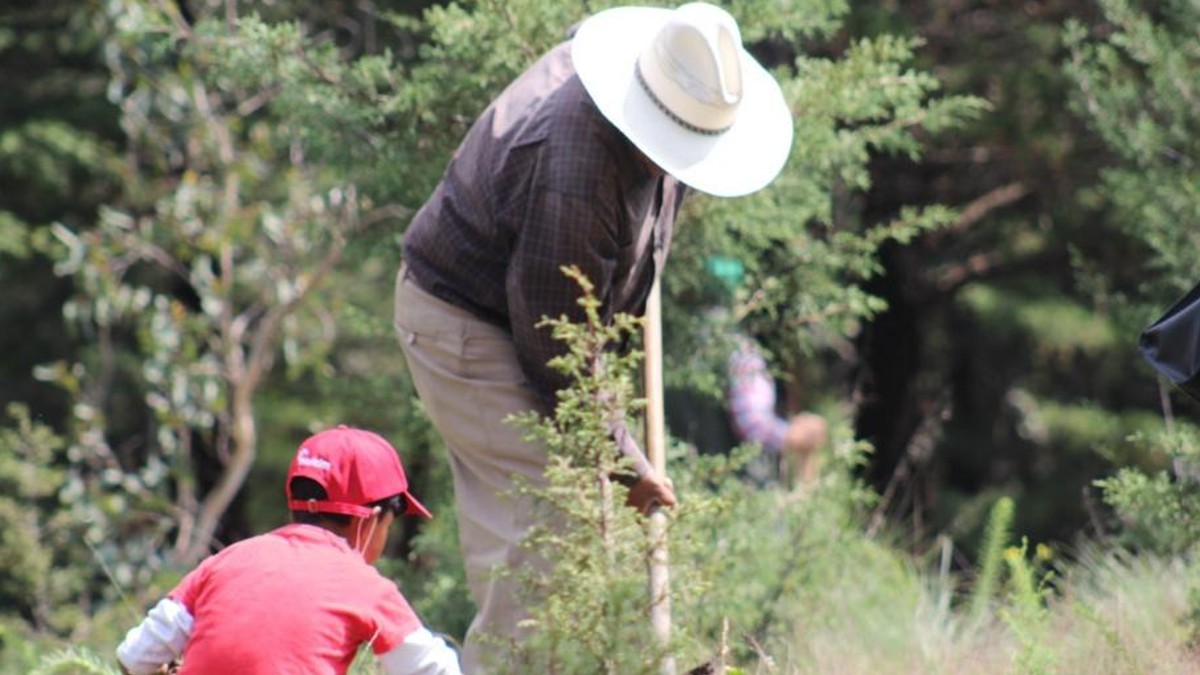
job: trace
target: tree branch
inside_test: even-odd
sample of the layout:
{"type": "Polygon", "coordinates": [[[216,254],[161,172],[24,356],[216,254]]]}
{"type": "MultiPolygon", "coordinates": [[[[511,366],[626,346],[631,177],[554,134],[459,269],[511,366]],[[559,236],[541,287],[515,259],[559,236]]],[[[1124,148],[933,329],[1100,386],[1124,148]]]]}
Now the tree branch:
{"type": "Polygon", "coordinates": [[[232,392],[230,405],[232,452],[219,480],[201,504],[192,538],[182,558],[185,563],[193,563],[204,557],[219,522],[243,485],[256,458],[257,430],[254,415],[254,397],[272,361],[272,351],[283,320],[296,311],[309,296],[318,288],[339,262],[347,244],[346,234],[358,225],[357,196],[351,187],[342,214],[333,230],[332,244],[320,261],[316,270],[293,297],[283,304],[271,308],[250,332],[249,356],[241,340],[227,345],[226,357],[229,368],[226,374],[232,392]]]}

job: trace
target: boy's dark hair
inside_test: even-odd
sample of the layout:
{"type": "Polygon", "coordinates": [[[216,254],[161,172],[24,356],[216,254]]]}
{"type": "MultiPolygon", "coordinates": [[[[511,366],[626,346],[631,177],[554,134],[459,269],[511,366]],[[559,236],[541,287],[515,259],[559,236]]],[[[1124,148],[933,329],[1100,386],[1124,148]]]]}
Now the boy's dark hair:
{"type": "MultiPolygon", "coordinates": [[[[351,521],[351,516],[342,514],[291,510],[292,522],[313,525],[331,524],[341,526],[347,526],[351,521]]],[[[320,501],[328,499],[327,491],[318,483],[309,478],[301,476],[292,479],[290,486],[293,499],[300,500],[314,500],[320,501]]],[[[383,511],[391,510],[396,516],[403,515],[407,507],[407,501],[403,493],[365,505],[370,508],[378,507],[383,511]]]]}

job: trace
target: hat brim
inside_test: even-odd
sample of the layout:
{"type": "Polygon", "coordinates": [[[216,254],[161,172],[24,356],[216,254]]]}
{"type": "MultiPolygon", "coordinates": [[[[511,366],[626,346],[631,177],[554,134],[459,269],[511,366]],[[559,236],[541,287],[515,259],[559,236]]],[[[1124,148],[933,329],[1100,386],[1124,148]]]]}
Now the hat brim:
{"type": "Polygon", "coordinates": [[[409,492],[404,492],[406,504],[405,515],[421,516],[425,518],[432,518],[432,513],[409,492]]]}
{"type": "Polygon", "coordinates": [[[753,193],[769,184],[782,170],[792,147],[793,129],[791,114],[777,81],[749,53],[742,49],[743,95],[733,127],[718,135],[707,135],[688,130],[665,114],[637,81],[635,70],[638,57],[670,17],[672,10],[640,7],[620,7],[599,12],[581,23],[572,43],[572,58],[581,82],[603,115],[652,161],[683,183],[699,191],[725,198],[753,193]]]}

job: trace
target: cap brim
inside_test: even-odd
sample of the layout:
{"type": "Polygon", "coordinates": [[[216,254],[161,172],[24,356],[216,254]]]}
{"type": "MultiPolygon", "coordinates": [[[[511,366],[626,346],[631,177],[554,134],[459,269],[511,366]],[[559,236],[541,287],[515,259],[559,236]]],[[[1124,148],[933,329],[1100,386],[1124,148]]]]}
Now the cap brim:
{"type": "Polygon", "coordinates": [[[405,515],[421,516],[427,518],[432,518],[432,513],[410,493],[406,492],[405,497],[406,504],[405,515]]]}
{"type": "Polygon", "coordinates": [[[671,10],[627,6],[600,12],[582,22],[572,42],[572,59],[582,83],[603,115],[649,158],[668,173],[696,190],[723,198],[750,194],[768,185],[782,169],[792,148],[793,126],[790,110],[776,80],[743,48],[742,53],[744,90],[733,127],[719,135],[705,135],[686,129],[664,114],[636,80],[635,69],[639,53],[650,43],[671,14],[671,10]]]}

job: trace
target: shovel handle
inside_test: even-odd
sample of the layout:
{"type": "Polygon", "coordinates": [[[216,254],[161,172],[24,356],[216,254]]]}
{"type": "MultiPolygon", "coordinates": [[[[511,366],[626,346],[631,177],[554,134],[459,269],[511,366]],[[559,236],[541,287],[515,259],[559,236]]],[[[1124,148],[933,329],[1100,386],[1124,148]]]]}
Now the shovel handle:
{"type": "MultiPolygon", "coordinates": [[[[647,301],[644,334],[644,388],[647,401],[646,414],[646,449],[649,460],[655,471],[665,478],[665,425],[662,362],[662,323],[660,279],[656,278],[647,301]]],[[[667,535],[667,516],[660,508],[650,513],[649,534],[649,558],[648,563],[651,627],[660,646],[664,651],[660,664],[660,675],[676,675],[675,659],[669,650],[671,635],[671,621],[667,535]]]]}

